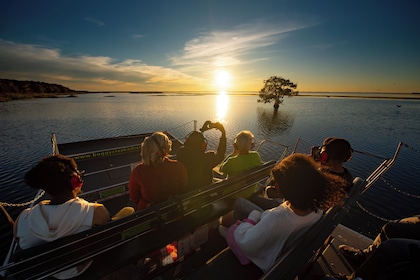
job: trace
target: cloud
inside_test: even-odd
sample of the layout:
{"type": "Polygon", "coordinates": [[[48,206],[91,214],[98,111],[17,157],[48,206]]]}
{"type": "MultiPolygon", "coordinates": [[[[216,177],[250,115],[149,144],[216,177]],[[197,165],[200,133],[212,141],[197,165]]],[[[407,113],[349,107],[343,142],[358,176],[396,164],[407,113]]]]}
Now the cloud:
{"type": "Polygon", "coordinates": [[[91,17],[86,17],[83,19],[94,24],[97,26],[104,26],[105,24],[104,22],[91,17]]]}
{"type": "MultiPolygon", "coordinates": [[[[250,24],[239,26],[230,30],[223,30],[203,32],[196,37],[186,42],[183,49],[178,52],[169,55],[170,67],[149,65],[138,59],[128,59],[119,61],[107,56],[98,56],[88,55],[70,56],[64,55],[60,49],[40,45],[20,44],[0,39],[0,71],[4,78],[46,81],[44,82],[58,83],[77,90],[170,90],[208,90],[212,82],[211,72],[220,67],[236,67],[246,64],[256,63],[270,59],[273,50],[268,49],[263,53],[261,49],[273,46],[291,32],[306,27],[301,24],[267,24],[260,22],[250,24]],[[258,55],[255,54],[258,49],[258,55]]],[[[251,67],[242,67],[240,75],[249,77],[251,67]]],[[[88,18],[86,20],[102,24],[101,22],[88,18]]],[[[132,37],[139,38],[143,36],[137,34],[132,37]]]]}
{"type": "Polygon", "coordinates": [[[143,35],[139,34],[133,34],[131,37],[134,39],[140,39],[144,37],[143,35]]]}
{"type": "Polygon", "coordinates": [[[66,86],[71,87],[72,84],[83,84],[88,88],[72,88],[82,90],[115,90],[119,89],[123,90],[130,85],[132,90],[140,90],[143,85],[150,85],[151,89],[159,87],[159,83],[172,83],[177,84],[183,80],[196,81],[197,79],[174,69],[157,66],[151,66],[144,63],[140,60],[132,60],[116,61],[109,57],[103,56],[93,56],[87,55],[72,57],[63,55],[59,49],[48,48],[44,46],[36,45],[19,44],[8,41],[0,40],[0,72],[7,76],[2,78],[30,80],[36,80],[55,83],[60,83],[64,81],[66,86]],[[114,84],[115,88],[111,89],[103,87],[110,84],[114,84]]]}
{"type": "Polygon", "coordinates": [[[225,67],[238,65],[248,63],[250,59],[262,60],[269,59],[265,57],[254,58],[254,54],[256,50],[272,46],[276,44],[290,32],[298,30],[307,27],[307,25],[299,24],[268,24],[261,22],[253,22],[253,23],[242,25],[230,30],[225,30],[204,32],[186,43],[182,51],[169,57],[175,67],[177,66],[186,71],[195,71],[205,66],[225,67]]]}

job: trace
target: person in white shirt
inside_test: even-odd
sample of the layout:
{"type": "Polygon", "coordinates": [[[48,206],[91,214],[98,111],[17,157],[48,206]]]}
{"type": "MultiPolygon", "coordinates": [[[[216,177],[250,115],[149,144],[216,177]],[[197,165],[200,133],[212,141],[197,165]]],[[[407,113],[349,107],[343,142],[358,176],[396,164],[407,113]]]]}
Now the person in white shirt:
{"type": "MultiPolygon", "coordinates": [[[[323,211],[335,205],[341,204],[346,193],[344,189],[346,182],[340,177],[319,170],[317,164],[310,155],[294,154],[284,159],[271,170],[276,190],[285,201],[278,206],[265,211],[248,200],[241,198],[236,199],[233,213],[236,223],[230,226],[225,236],[230,248],[243,265],[252,262],[264,272],[269,270],[287,243],[301,236],[314,224],[321,218],[323,211]]],[[[223,236],[223,230],[219,230],[223,236]]]]}
{"type": "MultiPolygon", "coordinates": [[[[26,173],[24,178],[25,182],[29,187],[37,189],[42,189],[52,198],[49,200],[44,200],[32,207],[24,210],[20,213],[14,225],[14,236],[20,249],[25,249],[70,235],[90,229],[95,226],[104,224],[111,220],[110,214],[103,204],[96,203],[92,203],[76,196],[81,192],[83,180],[75,162],[72,158],[61,155],[52,155],[42,159],[32,168],[26,173]]],[[[53,274],[54,277],[60,279],[66,279],[74,277],[84,272],[90,265],[93,261],[89,260],[78,265],[78,266],[53,274]]],[[[135,212],[133,207],[126,207],[114,216],[128,215],[135,212]]]]}

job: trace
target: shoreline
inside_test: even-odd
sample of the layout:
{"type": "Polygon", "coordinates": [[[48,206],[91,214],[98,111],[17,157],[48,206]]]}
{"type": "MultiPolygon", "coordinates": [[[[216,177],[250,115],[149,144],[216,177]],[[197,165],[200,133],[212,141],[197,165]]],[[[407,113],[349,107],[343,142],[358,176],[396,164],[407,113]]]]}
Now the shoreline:
{"type": "MultiPolygon", "coordinates": [[[[81,94],[105,94],[114,93],[116,94],[121,93],[163,95],[189,95],[193,96],[200,95],[219,95],[219,92],[192,92],[188,91],[184,92],[160,92],[156,91],[140,92],[115,91],[99,92],[92,92],[85,91],[81,92],[61,93],[18,93],[0,94],[0,103],[3,102],[32,99],[37,98],[61,98],[76,97],[81,94]]],[[[336,92],[338,93],[331,93],[305,92],[291,97],[302,97],[337,98],[346,98],[369,99],[381,99],[404,100],[420,100],[420,93],[344,93],[336,92]]],[[[230,92],[226,95],[243,95],[248,96],[253,95],[258,96],[258,93],[246,92],[230,92]]]]}
{"type": "Polygon", "coordinates": [[[408,96],[385,96],[361,95],[341,95],[315,94],[300,94],[297,96],[306,97],[314,97],[335,98],[346,98],[375,99],[383,99],[404,100],[420,100],[420,95],[414,96],[413,97],[406,95],[408,96]]]}

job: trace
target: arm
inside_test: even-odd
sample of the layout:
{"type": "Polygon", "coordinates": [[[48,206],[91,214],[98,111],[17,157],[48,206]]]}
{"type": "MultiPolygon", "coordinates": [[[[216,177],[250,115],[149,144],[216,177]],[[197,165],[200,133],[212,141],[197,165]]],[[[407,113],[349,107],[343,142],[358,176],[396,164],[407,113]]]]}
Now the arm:
{"type": "Polygon", "coordinates": [[[221,131],[221,136],[217,150],[217,158],[219,164],[223,159],[224,159],[226,151],[227,142],[225,129],[221,123],[218,122],[214,124],[214,127],[220,131],[221,131]]]}
{"type": "Polygon", "coordinates": [[[225,158],[221,164],[219,169],[222,173],[226,174],[228,173],[230,158],[232,157],[230,154],[229,156],[225,158]]]}
{"type": "Polygon", "coordinates": [[[94,207],[94,211],[92,223],[92,226],[96,226],[104,224],[111,220],[110,219],[110,214],[108,210],[106,209],[104,205],[97,203],[95,203],[94,207]]]}
{"type": "MultiPolygon", "coordinates": [[[[266,211],[261,219],[254,225],[249,222],[244,222],[239,225],[234,234],[235,240],[238,245],[245,254],[252,260],[260,259],[264,259],[274,251],[278,253],[290,234],[288,227],[283,225],[278,215],[267,215],[266,211]]],[[[257,219],[262,216],[251,216],[256,212],[252,211],[248,217],[249,220],[257,219]]]]}

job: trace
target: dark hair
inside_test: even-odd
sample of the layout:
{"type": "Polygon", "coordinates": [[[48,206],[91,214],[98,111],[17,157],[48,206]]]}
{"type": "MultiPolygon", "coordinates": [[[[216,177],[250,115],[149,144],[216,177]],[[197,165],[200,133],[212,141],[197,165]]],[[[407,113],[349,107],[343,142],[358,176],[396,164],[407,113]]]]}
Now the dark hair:
{"type": "Polygon", "coordinates": [[[351,157],[353,150],[349,142],[343,138],[329,137],[324,140],[323,144],[328,155],[328,158],[334,160],[347,161],[351,157]]]}
{"type": "Polygon", "coordinates": [[[33,167],[25,174],[24,179],[25,182],[29,187],[37,189],[43,189],[48,193],[52,195],[56,195],[60,193],[65,191],[72,190],[71,182],[71,178],[74,173],[77,172],[77,165],[73,158],[67,157],[59,154],[57,155],[48,156],[43,158],[33,167]]]}
{"type": "Polygon", "coordinates": [[[292,154],[284,159],[271,170],[272,175],[279,188],[280,193],[295,207],[302,210],[310,209],[315,212],[319,209],[324,210],[337,204],[341,204],[345,195],[345,190],[346,182],[341,178],[331,174],[325,173],[319,169],[314,160],[310,155],[302,154],[292,154]]]}
{"type": "Polygon", "coordinates": [[[186,138],[184,145],[185,147],[192,148],[202,149],[202,146],[205,141],[206,141],[204,136],[203,133],[202,133],[198,131],[192,131],[186,138]]]}

